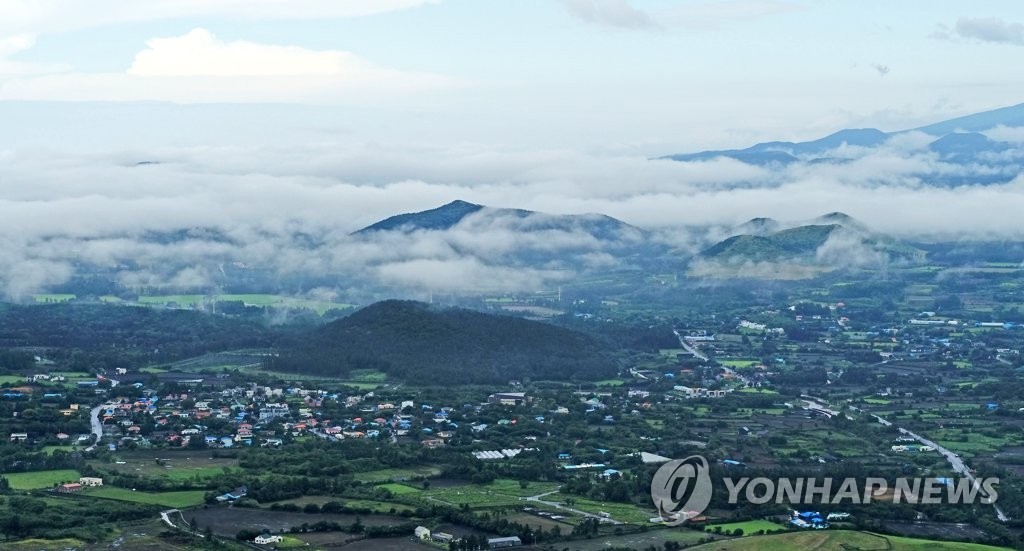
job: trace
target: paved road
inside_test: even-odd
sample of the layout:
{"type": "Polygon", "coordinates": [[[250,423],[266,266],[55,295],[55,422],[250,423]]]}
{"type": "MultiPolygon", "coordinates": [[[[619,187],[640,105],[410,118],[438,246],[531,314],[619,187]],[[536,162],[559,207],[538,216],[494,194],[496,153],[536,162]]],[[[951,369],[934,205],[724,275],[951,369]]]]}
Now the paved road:
{"type": "Polygon", "coordinates": [[[105,409],[105,405],[99,405],[92,409],[90,416],[91,432],[94,436],[94,443],[84,451],[91,452],[98,446],[103,435],[103,429],[102,424],[99,418],[100,412],[105,409]]]}
{"type": "Polygon", "coordinates": [[[528,501],[540,503],[561,510],[563,510],[578,514],[588,518],[593,518],[603,522],[619,525],[624,524],[624,522],[568,507],[556,502],[546,501],[541,498],[558,492],[558,490],[553,491],[524,498],[528,501]]]}
{"type": "MultiPolygon", "coordinates": [[[[950,465],[954,472],[966,478],[973,484],[975,483],[975,478],[967,464],[955,453],[935,442],[902,427],[897,427],[898,431],[903,434],[912,438],[923,445],[932,447],[942,455],[950,465]]],[[[1011,520],[996,503],[992,503],[998,518],[1002,523],[1011,520]]],[[[881,424],[888,427],[894,426],[892,422],[876,414],[869,414],[881,424]]],[[[862,411],[857,408],[850,407],[857,411],[862,411]]]]}
{"type": "Polygon", "coordinates": [[[709,358],[687,342],[683,336],[677,330],[673,329],[673,331],[679,341],[681,345],[684,349],[695,357],[703,361],[708,361],[709,358]]]}

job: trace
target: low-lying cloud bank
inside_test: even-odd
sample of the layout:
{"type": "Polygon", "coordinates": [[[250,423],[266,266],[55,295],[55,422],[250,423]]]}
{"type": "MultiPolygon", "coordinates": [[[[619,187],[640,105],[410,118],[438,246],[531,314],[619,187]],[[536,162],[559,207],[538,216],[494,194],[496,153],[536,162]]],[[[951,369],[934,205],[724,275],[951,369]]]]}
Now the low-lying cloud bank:
{"type": "Polygon", "coordinates": [[[215,287],[218,274],[231,267],[255,267],[283,278],[311,275],[345,290],[352,280],[423,291],[492,290],[535,290],[570,280],[581,271],[612,268],[624,262],[616,240],[598,239],[580,227],[524,232],[530,221],[473,216],[449,231],[354,236],[350,233],[392,214],[422,210],[459,199],[495,207],[521,208],[555,214],[603,213],[652,232],[645,239],[672,248],[682,259],[749,218],[764,216],[786,221],[807,220],[826,212],[843,211],[881,232],[903,237],[1024,239],[1019,213],[1024,212],[1024,177],[1017,175],[1024,153],[1016,129],[997,129],[998,137],[1016,144],[992,163],[955,164],[927,151],[925,136],[902,135],[875,149],[840,148],[830,162],[800,163],[768,169],[726,159],[687,163],[556,150],[500,150],[469,145],[454,147],[325,143],[247,147],[198,147],[81,154],[31,148],[0,150],[0,292],[15,300],[67,280],[85,265],[105,267],[125,285],[199,289],[215,287]],[[936,188],[931,182],[954,175],[963,185],[936,188]],[[982,185],[995,170],[1007,183],[982,185]]]}

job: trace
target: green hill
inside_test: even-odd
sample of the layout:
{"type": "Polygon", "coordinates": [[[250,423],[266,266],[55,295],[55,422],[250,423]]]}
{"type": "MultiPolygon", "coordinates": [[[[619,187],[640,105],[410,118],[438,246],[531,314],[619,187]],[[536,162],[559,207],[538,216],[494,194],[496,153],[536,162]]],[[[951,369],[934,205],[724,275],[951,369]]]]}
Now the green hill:
{"type": "Polygon", "coordinates": [[[588,335],[543,323],[455,308],[436,308],[420,302],[391,300],[373,304],[345,318],[327,325],[268,362],[273,369],[343,377],[355,369],[373,369],[383,371],[391,377],[411,382],[441,384],[460,383],[505,383],[513,379],[595,380],[615,375],[617,368],[608,349],[588,335]]]}
{"type": "Polygon", "coordinates": [[[757,261],[773,261],[788,257],[813,256],[820,247],[838,230],[843,227],[836,224],[801,226],[764,235],[739,235],[731,237],[713,246],[702,253],[705,258],[716,259],[739,259],[757,261]]]}

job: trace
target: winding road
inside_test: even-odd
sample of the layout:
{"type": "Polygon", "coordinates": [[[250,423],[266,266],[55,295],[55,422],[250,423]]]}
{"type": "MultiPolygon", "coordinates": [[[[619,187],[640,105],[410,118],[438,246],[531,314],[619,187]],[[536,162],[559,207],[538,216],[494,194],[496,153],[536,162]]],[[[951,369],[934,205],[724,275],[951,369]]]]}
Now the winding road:
{"type": "Polygon", "coordinates": [[[98,405],[91,410],[90,416],[91,432],[94,437],[94,443],[84,451],[91,452],[98,446],[103,435],[103,428],[99,416],[101,411],[105,409],[105,405],[98,405]]]}
{"type": "Polygon", "coordinates": [[[575,509],[562,505],[558,502],[546,501],[541,498],[558,492],[558,490],[552,491],[525,498],[527,501],[540,503],[557,509],[566,511],[581,515],[587,518],[592,518],[597,519],[602,522],[618,525],[624,524],[624,522],[607,517],[575,509]]]}
{"type": "MultiPolygon", "coordinates": [[[[913,432],[905,428],[897,426],[898,431],[903,434],[912,438],[919,443],[923,445],[932,447],[942,455],[950,465],[953,471],[957,474],[962,476],[970,481],[972,485],[977,483],[975,478],[967,464],[957,454],[935,442],[913,432]]],[[[998,519],[1002,522],[1008,522],[1010,519],[1000,507],[996,503],[992,503],[998,519]]],[[[876,414],[868,413],[881,424],[888,427],[895,426],[892,422],[876,414]]],[[[861,409],[849,406],[851,410],[862,412],[861,409]]]]}

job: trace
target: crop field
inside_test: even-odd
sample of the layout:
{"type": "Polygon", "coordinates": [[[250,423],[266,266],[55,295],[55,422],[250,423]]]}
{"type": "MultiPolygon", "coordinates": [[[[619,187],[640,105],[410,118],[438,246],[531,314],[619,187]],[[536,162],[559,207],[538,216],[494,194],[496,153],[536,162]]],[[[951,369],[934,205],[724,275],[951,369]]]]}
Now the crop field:
{"type": "Polygon", "coordinates": [[[430,477],[440,474],[440,468],[426,466],[425,467],[385,469],[381,470],[358,473],[354,475],[355,479],[364,482],[399,482],[420,477],[430,477]]]}
{"type": "Polygon", "coordinates": [[[768,533],[787,530],[787,528],[777,523],[764,520],[753,520],[749,521],[709,525],[705,527],[705,531],[720,531],[725,534],[729,534],[738,529],[742,530],[744,534],[749,535],[756,534],[761,531],[768,533]]]}
{"type": "Polygon", "coordinates": [[[642,508],[632,504],[613,502],[601,502],[570,494],[558,493],[543,498],[547,501],[556,501],[566,505],[566,499],[571,500],[571,508],[593,514],[608,513],[612,519],[633,524],[649,525],[649,519],[656,516],[654,508],[642,508]]]}
{"type": "Polygon", "coordinates": [[[421,489],[402,484],[392,483],[376,486],[379,488],[386,489],[392,493],[392,495],[403,495],[417,493],[421,492],[421,489]]]}
{"type": "Polygon", "coordinates": [[[550,492],[557,489],[558,485],[554,483],[531,482],[526,488],[521,488],[518,481],[503,479],[499,479],[487,485],[469,485],[427,490],[420,494],[423,498],[434,501],[438,501],[458,506],[465,504],[471,507],[493,507],[526,504],[526,497],[550,492]]]}
{"type": "Polygon", "coordinates": [[[119,452],[115,457],[115,461],[124,461],[124,464],[113,463],[104,465],[105,468],[128,474],[134,474],[167,478],[177,481],[195,478],[215,478],[223,475],[226,469],[237,467],[239,461],[229,458],[213,458],[200,452],[162,450],[152,451],[119,452]]]}
{"type": "Polygon", "coordinates": [[[567,548],[573,551],[599,551],[613,547],[617,548],[648,549],[652,547],[663,550],[665,542],[673,542],[688,546],[712,539],[716,536],[698,531],[682,528],[664,529],[650,530],[632,534],[617,536],[599,536],[592,539],[574,541],[558,544],[557,549],[567,548]]]}
{"type": "Polygon", "coordinates": [[[18,490],[26,490],[50,488],[57,484],[71,482],[77,482],[81,475],[78,471],[65,469],[63,470],[37,471],[33,472],[13,473],[4,474],[10,485],[11,489],[18,490]]]}
{"type": "Polygon", "coordinates": [[[205,490],[159,492],[142,492],[129,489],[110,486],[103,486],[96,488],[90,488],[84,491],[83,495],[100,498],[146,504],[158,505],[176,508],[184,508],[202,504],[204,500],[205,490]]]}
{"type": "Polygon", "coordinates": [[[855,549],[861,551],[994,551],[1009,549],[978,544],[945,542],[890,536],[884,536],[863,532],[832,530],[799,532],[739,538],[710,543],[691,548],[698,551],[847,551],[855,549]]]}

